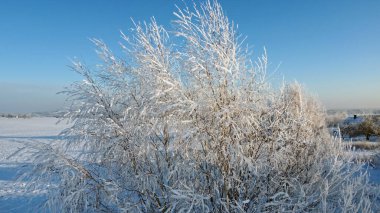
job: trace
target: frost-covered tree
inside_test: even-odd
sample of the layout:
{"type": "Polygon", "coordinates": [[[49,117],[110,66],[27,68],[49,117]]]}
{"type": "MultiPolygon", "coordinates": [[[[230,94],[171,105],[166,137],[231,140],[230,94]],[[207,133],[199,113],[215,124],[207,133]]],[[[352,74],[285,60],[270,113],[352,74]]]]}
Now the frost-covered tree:
{"type": "Polygon", "coordinates": [[[374,135],[374,136],[378,135],[378,131],[376,126],[372,119],[368,117],[364,119],[364,121],[359,124],[358,125],[358,130],[357,134],[363,133],[361,134],[365,135],[367,141],[369,141],[370,137],[370,136],[374,135]]]}
{"type": "Polygon", "coordinates": [[[371,136],[379,136],[380,134],[380,127],[377,121],[376,122],[377,117],[375,116],[368,116],[364,117],[363,121],[359,123],[349,124],[344,124],[342,130],[343,134],[347,135],[350,137],[366,136],[365,137],[368,142],[369,141],[371,136]]]}
{"type": "Polygon", "coordinates": [[[278,90],[272,89],[266,79],[267,57],[266,52],[253,63],[237,33],[235,25],[225,16],[219,3],[207,1],[199,6],[181,9],[175,12],[174,28],[169,33],[152,18],[150,23],[136,23],[131,35],[122,34],[125,56],[118,57],[100,40],[93,40],[102,63],[95,70],[91,70],[80,62],[73,62],[73,69],[83,76],[83,81],[75,82],[64,92],[72,103],[64,118],[73,122],[73,126],[62,133],[67,139],[64,145],[35,147],[40,151],[36,153],[36,180],[32,184],[50,184],[46,206],[50,211],[81,212],[273,212],[369,212],[377,206],[370,199],[376,199],[366,182],[366,176],[357,173],[361,166],[353,163],[340,144],[330,139],[325,129],[323,110],[316,100],[305,93],[299,84],[285,84],[278,90]]]}

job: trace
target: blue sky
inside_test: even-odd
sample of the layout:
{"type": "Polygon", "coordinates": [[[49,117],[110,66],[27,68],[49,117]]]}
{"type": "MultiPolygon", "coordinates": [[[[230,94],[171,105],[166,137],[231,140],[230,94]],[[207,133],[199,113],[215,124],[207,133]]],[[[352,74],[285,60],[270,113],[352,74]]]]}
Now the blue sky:
{"type": "MultiPolygon", "coordinates": [[[[273,80],[281,81],[283,77],[288,81],[298,80],[313,94],[317,94],[326,108],[380,108],[380,1],[372,0],[347,0],[335,1],[291,0],[287,1],[261,0],[220,0],[228,17],[239,25],[239,32],[247,37],[247,42],[258,56],[265,45],[270,61],[269,72],[275,72],[273,80]]],[[[130,17],[138,21],[147,20],[153,15],[160,24],[170,27],[170,22],[174,17],[175,5],[183,5],[181,0],[120,0],[108,1],[104,0],[80,1],[68,0],[62,1],[40,0],[31,1],[3,0],[0,5],[0,112],[25,112],[54,110],[62,106],[64,97],[55,94],[71,82],[80,78],[68,68],[71,58],[77,57],[91,66],[97,63],[93,45],[88,38],[100,38],[116,50],[120,39],[119,31],[128,32],[132,25],[130,17]]]]}

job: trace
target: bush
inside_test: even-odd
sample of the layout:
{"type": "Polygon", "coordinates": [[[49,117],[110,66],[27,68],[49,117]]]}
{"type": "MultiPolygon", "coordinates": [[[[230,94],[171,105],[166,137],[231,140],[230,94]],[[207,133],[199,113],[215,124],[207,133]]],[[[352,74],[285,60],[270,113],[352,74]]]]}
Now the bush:
{"type": "Polygon", "coordinates": [[[199,7],[180,9],[176,12],[174,39],[170,40],[173,34],[169,33],[152,18],[151,23],[136,24],[132,38],[122,34],[126,44],[122,45],[128,57],[119,60],[102,41],[93,39],[102,62],[98,70],[90,70],[80,62],[74,62],[73,69],[84,77],[83,81],[75,83],[64,92],[71,97],[72,104],[65,117],[73,121],[74,125],[62,134],[69,136],[64,149],[42,145],[36,159],[39,163],[34,172],[39,175],[35,183],[52,182],[47,203],[50,211],[85,212],[181,212],[185,211],[202,212],[255,212],[356,211],[367,212],[374,207],[370,199],[371,194],[366,183],[366,176],[359,175],[351,178],[361,165],[354,165],[343,151],[341,144],[331,141],[325,129],[324,115],[319,104],[312,98],[305,94],[299,84],[286,84],[278,91],[272,90],[265,79],[267,60],[266,53],[253,64],[249,59],[249,55],[243,50],[234,27],[224,14],[219,3],[209,1],[199,7]]]}

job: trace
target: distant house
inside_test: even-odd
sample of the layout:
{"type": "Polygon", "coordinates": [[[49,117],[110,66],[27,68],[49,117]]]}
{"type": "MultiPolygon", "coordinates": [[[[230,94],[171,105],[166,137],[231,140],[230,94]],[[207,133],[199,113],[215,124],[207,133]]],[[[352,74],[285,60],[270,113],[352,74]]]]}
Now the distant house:
{"type": "Polygon", "coordinates": [[[343,123],[345,125],[354,125],[362,123],[365,119],[365,117],[363,116],[359,116],[355,114],[355,115],[349,117],[344,120],[343,123]]]}

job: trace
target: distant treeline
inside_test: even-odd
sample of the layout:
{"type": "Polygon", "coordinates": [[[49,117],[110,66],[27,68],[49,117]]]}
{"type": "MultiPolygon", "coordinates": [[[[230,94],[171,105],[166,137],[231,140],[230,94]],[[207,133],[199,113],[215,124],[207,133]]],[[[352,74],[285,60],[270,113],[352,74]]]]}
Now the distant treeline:
{"type": "Polygon", "coordinates": [[[349,115],[355,115],[353,114],[360,115],[380,115],[380,109],[329,109],[331,110],[327,110],[327,114],[330,115],[342,113],[345,113],[349,115]]]}
{"type": "Polygon", "coordinates": [[[32,116],[32,114],[31,113],[23,114],[7,113],[5,114],[0,114],[0,117],[9,118],[26,118],[24,119],[28,118],[31,118],[32,116]]]}
{"type": "Polygon", "coordinates": [[[55,117],[57,118],[62,117],[63,113],[63,112],[58,111],[56,112],[43,112],[25,113],[0,113],[0,117],[7,118],[24,118],[41,117],[55,117]]]}

